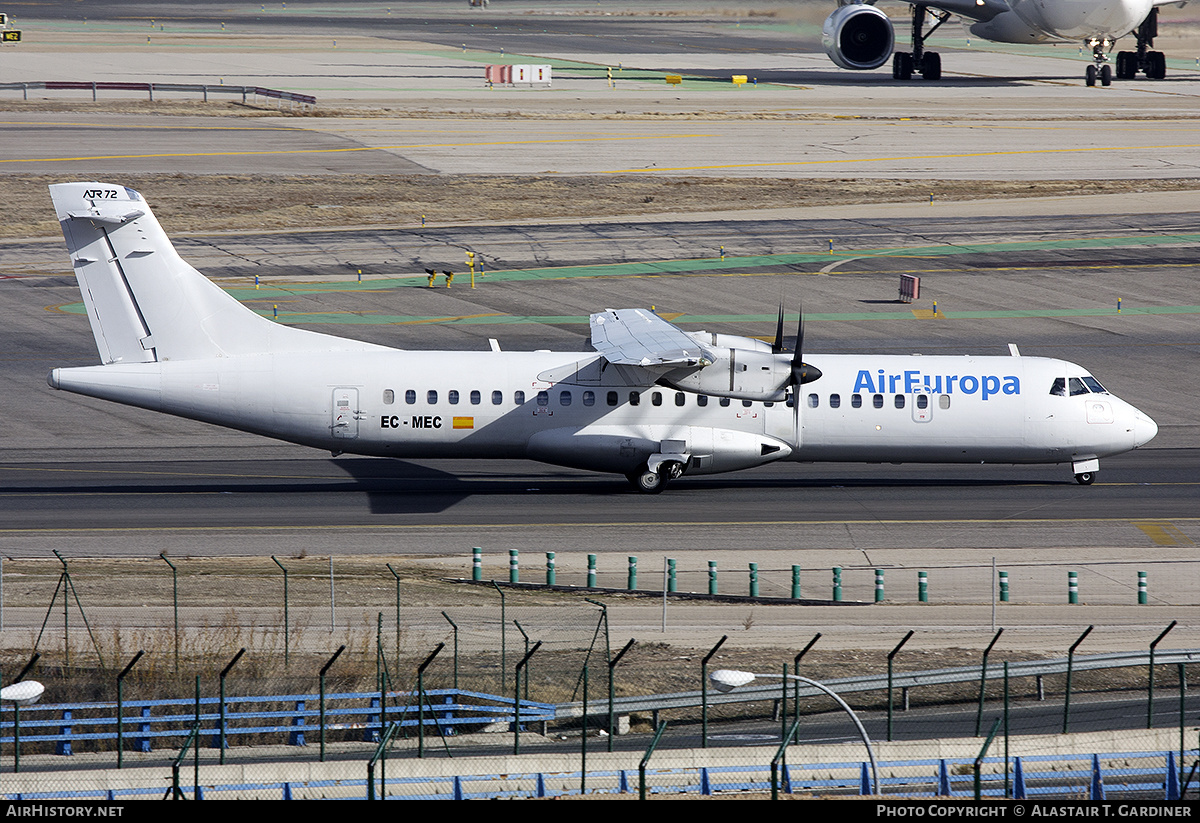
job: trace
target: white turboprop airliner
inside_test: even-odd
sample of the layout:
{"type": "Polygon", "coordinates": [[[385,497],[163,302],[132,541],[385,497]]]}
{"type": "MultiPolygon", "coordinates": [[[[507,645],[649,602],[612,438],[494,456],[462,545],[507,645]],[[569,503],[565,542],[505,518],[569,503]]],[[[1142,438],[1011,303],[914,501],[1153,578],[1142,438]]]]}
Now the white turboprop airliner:
{"type": "Polygon", "coordinates": [[[1107,391],[1082,367],[1060,360],[1018,356],[998,357],[819,355],[801,360],[802,328],[794,354],[783,351],[782,311],[774,345],[751,338],[682,330],[645,309],[609,310],[591,316],[592,351],[560,352],[452,351],[405,351],[280,325],[250,311],[181,259],[138,192],[113,184],[69,183],[50,187],[103,365],[54,369],[48,377],[51,387],[341,453],[411,458],[517,458],[624,475],[643,493],[659,492],[673,477],[740,470],[778,460],[951,463],[1070,463],[1079,483],[1092,483],[1101,458],[1137,448],[1157,434],[1155,421],[1107,391]]]}
{"type": "Polygon", "coordinates": [[[1165,78],[1166,66],[1164,53],[1150,50],[1157,35],[1158,6],[1184,4],[1178,0],[958,0],[935,0],[911,5],[912,52],[893,52],[895,37],[891,20],[871,3],[839,1],[839,6],[826,20],[823,27],[823,46],[834,63],[845,69],[876,69],[892,57],[894,78],[908,80],[915,71],[929,81],[941,78],[941,55],[924,50],[925,40],[954,14],[972,21],[970,33],[995,42],[1026,44],[1050,42],[1082,43],[1092,50],[1093,63],[1087,67],[1086,85],[1095,85],[1098,78],[1105,87],[1114,79],[1134,79],[1139,72],[1152,79],[1165,78]],[[1115,75],[1108,56],[1116,40],[1129,34],[1136,35],[1136,50],[1117,53],[1115,75]]]}

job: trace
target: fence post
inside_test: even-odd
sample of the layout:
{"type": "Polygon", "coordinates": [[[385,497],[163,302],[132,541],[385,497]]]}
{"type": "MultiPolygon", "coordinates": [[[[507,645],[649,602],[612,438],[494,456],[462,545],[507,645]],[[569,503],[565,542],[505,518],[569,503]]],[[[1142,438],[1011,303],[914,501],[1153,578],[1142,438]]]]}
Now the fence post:
{"type": "Polygon", "coordinates": [[[834,602],[840,602],[842,599],[841,567],[833,567],[833,590],[832,594],[834,602]]]}

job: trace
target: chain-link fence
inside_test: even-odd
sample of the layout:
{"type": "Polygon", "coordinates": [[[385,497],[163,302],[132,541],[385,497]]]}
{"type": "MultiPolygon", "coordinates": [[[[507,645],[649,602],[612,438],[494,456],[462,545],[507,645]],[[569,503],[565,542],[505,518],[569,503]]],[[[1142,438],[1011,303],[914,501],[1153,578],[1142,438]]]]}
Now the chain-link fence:
{"type": "Polygon", "coordinates": [[[943,652],[934,666],[913,664],[900,637],[891,654],[828,649],[815,639],[799,651],[739,647],[738,641],[698,635],[689,647],[612,636],[608,617],[629,595],[601,600],[491,584],[446,583],[433,571],[409,564],[323,558],[159,559],[144,561],[6,561],[3,571],[3,681],[38,680],[47,687],[39,704],[5,704],[0,722],[0,792],[10,798],[269,797],[504,797],[604,792],[701,793],[743,792],[910,797],[943,795],[1172,798],[1196,793],[1197,703],[1186,686],[1200,652],[1167,649],[1100,656],[1065,651],[1084,638],[1063,633],[1061,652],[998,651],[995,643],[943,652]]]}

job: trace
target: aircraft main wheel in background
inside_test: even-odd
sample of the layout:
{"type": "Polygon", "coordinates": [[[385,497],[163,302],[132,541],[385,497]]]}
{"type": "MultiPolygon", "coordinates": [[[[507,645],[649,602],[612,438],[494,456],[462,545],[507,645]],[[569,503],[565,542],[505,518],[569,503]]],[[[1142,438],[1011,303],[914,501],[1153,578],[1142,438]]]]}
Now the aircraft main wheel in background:
{"type": "Polygon", "coordinates": [[[1106,87],[1111,85],[1113,74],[1112,67],[1106,64],[1100,68],[1099,76],[1100,76],[1101,85],[1106,87]]]}
{"type": "Polygon", "coordinates": [[[658,494],[665,488],[667,479],[665,475],[659,472],[643,469],[628,476],[629,480],[638,491],[644,494],[658,494]]]}
{"type": "Polygon", "coordinates": [[[902,52],[896,52],[893,56],[893,78],[899,80],[910,80],[913,72],[913,61],[910,53],[902,52]]]}
{"type": "Polygon", "coordinates": [[[1116,63],[1116,78],[1122,80],[1135,79],[1137,71],[1137,61],[1136,54],[1132,52],[1124,51],[1117,54],[1116,63]]]}
{"type": "Polygon", "coordinates": [[[940,54],[931,52],[927,52],[922,56],[921,67],[921,71],[922,75],[925,80],[934,81],[940,80],[941,76],[941,65],[940,54]]]}
{"type": "Polygon", "coordinates": [[[1095,479],[1095,472],[1083,472],[1075,475],[1076,482],[1081,485],[1090,485],[1094,483],[1095,479]]]}
{"type": "Polygon", "coordinates": [[[1095,65],[1089,65],[1086,70],[1085,82],[1088,87],[1095,86],[1098,73],[1097,69],[1095,65]]]}
{"type": "Polygon", "coordinates": [[[1166,72],[1166,65],[1164,53],[1155,51],[1147,54],[1149,64],[1146,71],[1146,75],[1151,79],[1164,79],[1166,72]]]}

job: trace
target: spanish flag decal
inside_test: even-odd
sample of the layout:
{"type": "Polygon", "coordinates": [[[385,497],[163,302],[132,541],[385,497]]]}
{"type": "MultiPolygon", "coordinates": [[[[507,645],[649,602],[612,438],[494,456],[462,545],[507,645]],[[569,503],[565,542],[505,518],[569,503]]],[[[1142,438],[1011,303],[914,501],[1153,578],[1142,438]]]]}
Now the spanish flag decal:
{"type": "Polygon", "coordinates": [[[474,417],[453,417],[452,424],[452,429],[474,429],[474,417]]]}

